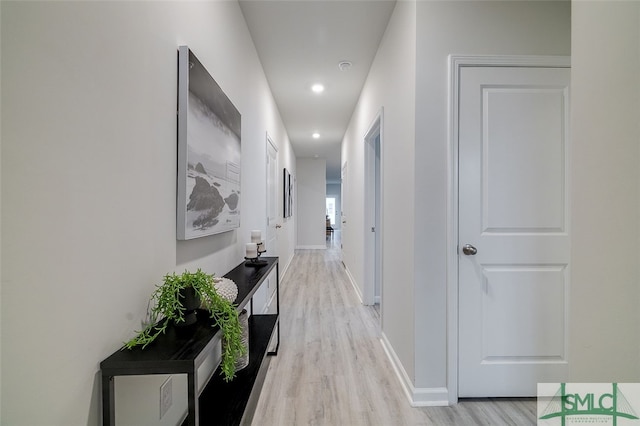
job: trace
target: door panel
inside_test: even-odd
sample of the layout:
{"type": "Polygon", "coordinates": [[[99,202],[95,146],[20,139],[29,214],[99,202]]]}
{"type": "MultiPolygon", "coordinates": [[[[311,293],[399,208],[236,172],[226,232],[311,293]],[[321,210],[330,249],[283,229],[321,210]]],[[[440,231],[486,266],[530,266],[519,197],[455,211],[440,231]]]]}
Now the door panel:
{"type": "Polygon", "coordinates": [[[542,358],[561,360],[564,354],[564,337],[563,328],[556,325],[563,324],[565,281],[565,268],[557,266],[532,265],[524,267],[504,266],[489,266],[484,268],[483,275],[485,290],[482,294],[482,311],[483,359],[488,362],[513,361],[535,361],[542,358]],[[526,301],[526,303],[513,303],[514,300],[526,301]]]}
{"type": "Polygon", "coordinates": [[[534,232],[563,231],[565,219],[564,212],[565,148],[563,120],[565,88],[541,88],[533,89],[526,86],[484,87],[482,91],[482,116],[483,142],[482,153],[484,180],[482,199],[483,204],[484,231],[509,233],[515,231],[534,232]]]}
{"type": "Polygon", "coordinates": [[[460,71],[459,139],[459,397],[515,396],[535,396],[537,382],[565,382],[567,371],[569,257],[568,132],[569,70],[564,68],[466,67],[460,71]],[[476,254],[464,254],[462,249],[467,243],[478,249],[476,254]]]}

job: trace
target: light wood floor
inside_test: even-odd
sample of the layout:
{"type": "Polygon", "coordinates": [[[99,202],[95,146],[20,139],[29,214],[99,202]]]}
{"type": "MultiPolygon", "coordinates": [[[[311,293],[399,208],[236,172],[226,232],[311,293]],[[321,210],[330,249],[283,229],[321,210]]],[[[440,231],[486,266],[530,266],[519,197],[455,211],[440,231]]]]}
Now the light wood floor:
{"type": "Polygon", "coordinates": [[[329,239],[327,250],[298,250],[280,287],[281,341],[278,356],[272,357],[253,421],[252,426],[299,425],[381,426],[410,425],[532,425],[536,423],[535,399],[496,399],[464,400],[452,407],[411,408],[380,342],[377,329],[379,321],[376,309],[360,304],[349,282],[339,257],[339,252],[329,239]]]}

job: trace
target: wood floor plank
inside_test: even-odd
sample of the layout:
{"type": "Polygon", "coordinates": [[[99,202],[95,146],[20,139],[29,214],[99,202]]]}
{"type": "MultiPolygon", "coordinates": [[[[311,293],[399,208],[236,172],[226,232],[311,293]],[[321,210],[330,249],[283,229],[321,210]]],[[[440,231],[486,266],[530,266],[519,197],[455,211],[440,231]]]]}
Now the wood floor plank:
{"type": "Polygon", "coordinates": [[[378,312],[373,307],[363,306],[358,300],[344,270],[334,241],[329,241],[327,250],[298,250],[280,286],[281,340],[278,356],[272,357],[253,420],[252,426],[319,425],[362,426],[439,425],[473,426],[478,425],[532,425],[536,423],[536,399],[484,399],[464,400],[452,407],[412,408],[405,395],[380,342],[378,312]]]}

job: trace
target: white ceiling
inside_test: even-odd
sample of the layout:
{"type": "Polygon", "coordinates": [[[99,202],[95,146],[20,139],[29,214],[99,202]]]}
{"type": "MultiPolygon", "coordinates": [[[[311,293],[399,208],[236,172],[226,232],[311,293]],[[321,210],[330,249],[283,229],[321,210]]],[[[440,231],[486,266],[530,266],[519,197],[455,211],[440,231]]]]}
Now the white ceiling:
{"type": "Polygon", "coordinates": [[[378,0],[308,0],[286,1],[260,0],[240,0],[240,5],[294,150],[296,157],[318,157],[327,159],[327,182],[340,182],[340,168],[341,142],[396,1],[378,0]],[[322,83],[326,90],[319,95],[313,93],[310,88],[313,83],[322,83]],[[342,61],[352,62],[351,69],[341,71],[337,65],[342,61]],[[313,132],[321,133],[319,139],[312,139],[313,132]]]}

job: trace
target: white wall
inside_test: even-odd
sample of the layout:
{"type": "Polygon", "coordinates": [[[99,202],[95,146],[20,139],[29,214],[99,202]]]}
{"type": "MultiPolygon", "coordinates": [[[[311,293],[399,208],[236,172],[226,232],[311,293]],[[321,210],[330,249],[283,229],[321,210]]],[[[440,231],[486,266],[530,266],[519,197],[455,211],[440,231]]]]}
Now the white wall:
{"type": "Polygon", "coordinates": [[[326,218],[326,160],[322,158],[297,158],[295,181],[294,207],[297,224],[297,241],[296,248],[303,249],[326,249],[326,218]]]}
{"type": "MultiPolygon", "coordinates": [[[[277,200],[279,212],[278,223],[283,227],[276,229],[278,241],[278,255],[280,258],[280,277],[282,283],[282,278],[286,273],[295,253],[297,230],[296,225],[297,211],[294,211],[292,216],[288,218],[284,218],[284,205],[283,201],[284,193],[284,184],[281,180],[278,185],[278,196],[277,200]]],[[[280,172],[278,174],[282,180],[283,173],[281,169],[286,168],[294,177],[296,174],[296,158],[286,133],[283,128],[281,133],[273,135],[272,138],[278,146],[278,153],[279,159],[278,164],[280,172]]]]}
{"type": "Polygon", "coordinates": [[[447,401],[446,234],[447,224],[448,138],[448,72],[448,54],[497,54],[570,55],[570,4],[566,2],[453,2],[447,1],[401,2],[397,5],[343,142],[343,161],[348,163],[349,225],[343,230],[344,261],[358,288],[363,289],[363,260],[361,256],[364,240],[363,213],[363,137],[379,109],[384,106],[383,159],[383,289],[382,301],[383,335],[390,345],[392,354],[400,365],[405,386],[417,403],[447,401]]]}
{"type": "MultiPolygon", "coordinates": [[[[640,370],[638,337],[640,321],[636,306],[640,300],[638,256],[640,205],[638,161],[640,90],[639,77],[640,11],[636,2],[574,2],[573,31],[571,25],[571,4],[566,2],[417,2],[415,133],[414,154],[394,145],[399,138],[389,136],[390,106],[380,100],[381,84],[370,84],[381,73],[374,64],[343,144],[343,160],[349,163],[350,218],[352,223],[361,220],[362,166],[361,139],[377,108],[385,106],[384,226],[390,225],[391,207],[397,205],[388,197],[390,189],[405,188],[399,174],[407,171],[402,160],[415,158],[415,176],[407,188],[415,188],[415,236],[397,235],[392,246],[385,232],[385,247],[405,247],[404,259],[391,258],[400,250],[384,250],[383,331],[410,381],[409,388],[415,401],[447,391],[446,239],[448,159],[447,118],[447,55],[453,54],[573,55],[572,82],[572,126],[574,150],[572,164],[572,268],[570,353],[572,380],[593,381],[637,381],[640,370]],[[415,282],[405,288],[416,303],[409,309],[394,302],[389,286],[412,274],[396,269],[407,263],[414,270],[415,282]],[[398,152],[400,161],[387,161],[390,149],[398,152]]],[[[345,231],[345,262],[357,284],[362,287],[362,261],[356,249],[363,239],[357,225],[345,231]]],[[[395,27],[393,19],[378,56],[384,59],[385,43],[394,45],[397,50],[407,45],[389,36],[395,27]]],[[[406,53],[398,62],[411,68],[411,53],[406,53]]]]}
{"type": "MultiPolygon", "coordinates": [[[[281,150],[280,165],[296,169],[289,143],[237,2],[1,2],[2,78],[1,178],[2,186],[1,304],[2,348],[2,425],[100,425],[99,363],[139,329],[152,290],[167,272],[198,268],[221,275],[241,261],[250,229],[265,229],[265,135],[268,131],[281,150]],[[187,43],[242,113],[242,222],[240,230],[190,241],[176,241],[176,118],[177,46],[187,43]]],[[[158,392],[164,375],[120,389],[134,393],[158,392]]],[[[131,423],[158,424],[157,397],[141,408],[141,417],[131,423]]],[[[291,258],[294,242],[290,240],[280,255],[291,258]]],[[[285,224],[288,239],[295,221],[285,224]]]]}
{"type": "Polygon", "coordinates": [[[640,314],[638,308],[640,297],[640,277],[638,253],[640,229],[640,3],[634,1],[612,2],[589,2],[577,1],[572,3],[572,129],[573,148],[572,185],[572,255],[570,367],[572,381],[595,382],[640,382],[640,314]]]}
{"type": "Polygon", "coordinates": [[[570,55],[570,2],[519,1],[515,2],[491,1],[429,1],[418,2],[416,119],[415,178],[417,183],[415,189],[415,253],[420,262],[415,263],[415,318],[416,328],[415,345],[416,357],[415,386],[419,389],[443,390],[448,387],[447,378],[446,254],[448,155],[448,54],[570,55]]]}
{"type": "Polygon", "coordinates": [[[365,239],[364,186],[364,137],[383,107],[382,156],[382,196],[384,200],[382,216],[383,265],[382,312],[383,332],[410,378],[414,373],[414,313],[411,304],[414,292],[413,258],[412,253],[413,242],[414,200],[410,195],[414,192],[415,181],[413,160],[415,147],[415,58],[416,40],[415,1],[402,1],[397,3],[344,138],[342,149],[342,161],[348,163],[348,175],[346,192],[350,198],[347,222],[342,231],[343,251],[343,260],[352,278],[362,294],[364,286],[364,243],[365,239]]]}

